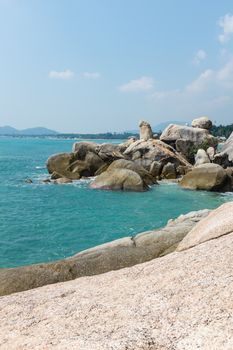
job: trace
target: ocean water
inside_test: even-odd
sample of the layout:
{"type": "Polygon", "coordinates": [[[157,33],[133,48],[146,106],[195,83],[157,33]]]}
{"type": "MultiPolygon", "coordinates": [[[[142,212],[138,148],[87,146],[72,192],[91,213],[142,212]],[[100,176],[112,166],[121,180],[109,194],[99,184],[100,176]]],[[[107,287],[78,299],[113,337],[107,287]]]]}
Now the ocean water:
{"type": "Polygon", "coordinates": [[[224,194],[183,190],[174,184],[162,184],[158,186],[153,186],[149,192],[141,193],[99,191],[89,189],[89,180],[81,180],[71,184],[62,185],[46,184],[40,182],[48,176],[45,164],[47,158],[51,155],[56,153],[70,151],[74,140],[68,140],[31,138],[0,138],[0,267],[12,267],[35,263],[52,261],[70,256],[82,250],[122,237],[136,234],[140,232],[161,227],[167,223],[168,219],[174,218],[183,213],[204,208],[213,208],[233,198],[231,194],[224,194]],[[26,178],[33,179],[33,184],[24,183],[26,178]]]}

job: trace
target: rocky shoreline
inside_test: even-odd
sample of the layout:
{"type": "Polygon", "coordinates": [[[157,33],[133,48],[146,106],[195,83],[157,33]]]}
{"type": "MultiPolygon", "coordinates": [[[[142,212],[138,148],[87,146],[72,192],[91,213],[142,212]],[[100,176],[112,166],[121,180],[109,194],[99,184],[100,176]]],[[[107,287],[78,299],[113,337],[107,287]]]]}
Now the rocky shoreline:
{"type": "Polygon", "coordinates": [[[88,177],[95,177],[90,186],[92,189],[137,191],[139,192],[148,190],[150,185],[156,184],[159,179],[179,179],[180,186],[187,189],[218,191],[233,191],[233,133],[225,143],[210,134],[212,123],[207,117],[201,117],[192,121],[192,126],[185,126],[170,124],[162,133],[160,137],[153,134],[150,124],[144,121],[140,122],[140,139],[131,138],[122,144],[99,144],[92,142],[78,142],[74,144],[72,152],[53,155],[47,160],[47,169],[52,176],[44,181],[59,184],[63,184],[88,177]],[[218,147],[221,141],[221,149],[218,147]]]}
{"type": "MultiPolygon", "coordinates": [[[[212,123],[206,116],[193,120],[192,126],[170,125],[164,130],[159,139],[153,133],[149,123],[143,121],[139,123],[140,133],[140,140],[131,139],[121,144],[99,144],[92,142],[79,142],[74,144],[72,152],[53,155],[47,160],[47,169],[52,176],[45,181],[57,184],[64,184],[82,178],[95,176],[90,185],[91,189],[111,190],[146,191],[153,185],[158,185],[159,180],[164,179],[177,182],[183,189],[218,191],[233,191],[233,136],[232,134],[218,152],[218,140],[209,133],[212,123]]],[[[39,287],[49,284],[66,281],[80,277],[95,275],[145,262],[173,252],[181,240],[186,236],[196,223],[207,215],[209,211],[205,210],[183,215],[168,223],[166,227],[160,229],[139,234],[134,237],[127,237],[81,252],[70,258],[49,263],[38,264],[16,268],[0,269],[0,296],[39,287]]]]}
{"type": "Polygon", "coordinates": [[[173,252],[176,248],[178,244],[199,221],[208,215],[209,210],[202,210],[179,216],[176,220],[170,220],[165,227],[157,230],[144,232],[132,237],[126,237],[88,249],[69,258],[50,263],[36,264],[14,268],[0,268],[0,296],[35,288],[54,283],[67,281],[81,277],[95,275],[131,266],[145,262],[173,252]]]}
{"type": "MultiPolygon", "coordinates": [[[[232,246],[233,242],[233,202],[228,202],[209,213],[205,212],[203,218],[193,226],[172,253],[135,266],[109,272],[95,276],[90,276],[6,296],[0,298],[1,302],[0,312],[1,320],[0,336],[2,349],[68,349],[75,348],[85,350],[125,349],[132,350],[172,349],[176,350],[211,349],[232,349],[233,345],[233,310],[232,306],[233,284],[232,272],[233,264],[232,246]]],[[[176,220],[184,223],[188,216],[176,220]]],[[[175,227],[175,221],[167,224],[175,227]]],[[[195,214],[189,215],[194,218],[195,214]]]]}

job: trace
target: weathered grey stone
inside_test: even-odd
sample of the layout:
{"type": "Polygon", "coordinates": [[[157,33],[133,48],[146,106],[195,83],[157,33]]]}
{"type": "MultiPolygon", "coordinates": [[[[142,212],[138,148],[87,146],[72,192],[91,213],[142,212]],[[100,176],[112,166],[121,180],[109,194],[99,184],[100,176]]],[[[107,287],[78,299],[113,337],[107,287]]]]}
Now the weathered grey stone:
{"type": "Polygon", "coordinates": [[[232,133],[225,143],[223,145],[221,148],[221,152],[216,154],[214,157],[214,163],[219,164],[224,167],[224,168],[233,166],[233,131],[232,133]]]}
{"type": "Polygon", "coordinates": [[[210,130],[212,126],[212,122],[208,117],[204,116],[193,120],[191,126],[192,124],[192,127],[196,128],[200,128],[210,130]]]}
{"type": "Polygon", "coordinates": [[[49,284],[66,281],[84,276],[89,276],[103,273],[108,271],[115,270],[141,263],[158,257],[165,254],[165,251],[171,252],[190,230],[204,217],[208,215],[209,210],[203,210],[179,216],[176,220],[169,220],[168,224],[164,228],[154,231],[145,232],[133,237],[128,237],[98,246],[79,253],[70,258],[50,263],[38,264],[16,268],[4,268],[0,269],[0,295],[4,295],[39,287],[49,284]]]}
{"type": "Polygon", "coordinates": [[[91,152],[96,153],[96,147],[97,147],[100,145],[94,142],[80,141],[82,142],[77,142],[73,144],[72,152],[78,154],[78,158],[81,160],[84,159],[87,153],[87,152],[91,152]]]}
{"type": "Polygon", "coordinates": [[[154,161],[151,163],[150,170],[151,171],[149,171],[153,177],[157,178],[161,175],[162,167],[163,167],[161,163],[158,161],[154,161]]]}
{"type": "Polygon", "coordinates": [[[73,173],[78,173],[82,178],[83,176],[88,177],[93,176],[99,168],[100,168],[105,164],[103,160],[96,154],[92,152],[88,151],[87,151],[83,160],[79,159],[79,158],[70,164],[68,169],[73,173]]]}
{"type": "Polygon", "coordinates": [[[163,165],[169,162],[173,163],[177,166],[180,165],[191,166],[191,164],[180,154],[173,148],[162,141],[152,139],[147,141],[139,140],[133,143],[128,147],[124,153],[124,157],[128,157],[131,159],[135,159],[133,155],[138,154],[135,161],[149,170],[151,165],[154,161],[160,161],[163,165]],[[139,159],[139,152],[142,155],[139,159]]]}
{"type": "Polygon", "coordinates": [[[60,154],[52,155],[47,161],[46,165],[47,165],[48,172],[51,174],[56,173],[61,175],[61,177],[66,177],[70,179],[78,179],[80,178],[80,174],[70,170],[70,164],[71,164],[75,161],[75,157],[74,153],[62,153],[60,154]]]}
{"type": "Polygon", "coordinates": [[[116,144],[111,144],[103,143],[105,144],[101,144],[96,147],[96,151],[99,157],[106,162],[111,162],[115,160],[124,158],[124,157],[121,152],[122,146],[120,146],[116,144]]]}
{"type": "Polygon", "coordinates": [[[145,121],[140,121],[139,125],[140,131],[140,139],[146,141],[153,138],[153,133],[151,127],[149,123],[145,121]]]}
{"type": "Polygon", "coordinates": [[[188,159],[190,158],[190,150],[192,149],[193,145],[193,141],[188,140],[184,139],[177,139],[175,142],[175,149],[183,155],[188,159]]]}
{"type": "Polygon", "coordinates": [[[161,136],[160,135],[160,140],[170,143],[171,142],[176,142],[176,141],[181,139],[189,141],[191,141],[195,146],[205,143],[210,146],[216,146],[217,144],[217,139],[211,135],[209,134],[208,130],[199,128],[195,128],[186,126],[182,126],[173,124],[170,124],[163,132],[161,136]]]}
{"type": "Polygon", "coordinates": [[[197,152],[196,156],[195,157],[195,166],[201,165],[203,164],[210,163],[210,160],[205,150],[203,149],[199,149],[197,152]]]}
{"type": "Polygon", "coordinates": [[[191,171],[186,174],[179,183],[181,187],[188,189],[197,190],[223,191],[227,191],[231,190],[231,182],[229,177],[226,173],[222,167],[216,164],[208,163],[210,164],[206,164],[200,165],[196,167],[191,171]]]}
{"type": "Polygon", "coordinates": [[[162,170],[162,172],[161,177],[165,179],[176,179],[177,175],[176,169],[174,164],[173,164],[169,162],[170,163],[165,164],[162,170]]]}
{"type": "Polygon", "coordinates": [[[214,147],[208,147],[206,152],[210,160],[213,161],[215,153],[215,151],[214,147]]]}

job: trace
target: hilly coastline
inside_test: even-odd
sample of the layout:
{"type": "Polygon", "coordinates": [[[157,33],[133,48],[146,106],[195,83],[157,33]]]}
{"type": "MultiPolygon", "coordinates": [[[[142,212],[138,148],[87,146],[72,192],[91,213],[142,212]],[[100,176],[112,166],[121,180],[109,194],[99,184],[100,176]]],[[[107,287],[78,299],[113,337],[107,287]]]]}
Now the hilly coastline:
{"type": "Polygon", "coordinates": [[[1,127],[0,128],[0,135],[9,136],[36,136],[47,135],[45,136],[53,135],[57,135],[60,134],[56,131],[42,127],[29,128],[25,129],[19,130],[13,127],[9,126],[3,126],[1,127]]]}

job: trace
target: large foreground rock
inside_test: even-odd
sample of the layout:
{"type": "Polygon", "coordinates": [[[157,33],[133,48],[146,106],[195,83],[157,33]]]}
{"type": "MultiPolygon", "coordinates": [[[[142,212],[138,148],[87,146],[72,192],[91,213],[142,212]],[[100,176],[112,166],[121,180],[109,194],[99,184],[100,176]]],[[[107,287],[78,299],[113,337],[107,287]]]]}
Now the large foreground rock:
{"type": "Polygon", "coordinates": [[[224,169],[219,165],[210,163],[208,164],[203,164],[196,167],[191,171],[186,174],[179,183],[181,187],[186,188],[184,189],[198,190],[221,191],[229,191],[232,189],[231,184],[231,180],[224,169]]]}
{"type": "Polygon", "coordinates": [[[0,269],[0,295],[8,294],[38,287],[45,285],[74,279],[78,277],[94,275],[138,264],[167,254],[175,250],[178,244],[191,230],[197,222],[208,215],[209,210],[203,210],[179,216],[176,220],[170,220],[166,226],[158,230],[145,232],[132,237],[127,237],[86,250],[70,258],[51,263],[39,264],[16,268],[0,269]]]}
{"type": "Polygon", "coordinates": [[[58,349],[103,350],[198,350],[233,350],[233,256],[232,252],[233,242],[233,233],[204,243],[186,251],[173,253],[164,257],[142,264],[133,267],[107,273],[99,276],[87,277],[72,281],[48,286],[34,290],[3,297],[0,301],[0,311],[1,325],[0,329],[1,349],[6,350],[58,349]]]}
{"type": "Polygon", "coordinates": [[[214,239],[219,237],[233,232],[233,202],[229,202],[224,204],[215,210],[211,212],[208,216],[199,222],[188,234],[182,241],[179,245],[177,250],[180,251],[187,249],[209,240],[214,239]]]}

